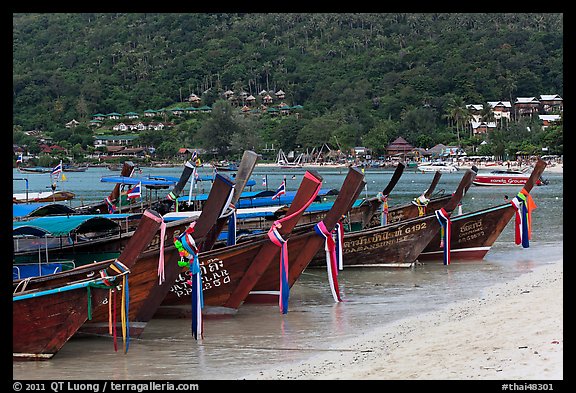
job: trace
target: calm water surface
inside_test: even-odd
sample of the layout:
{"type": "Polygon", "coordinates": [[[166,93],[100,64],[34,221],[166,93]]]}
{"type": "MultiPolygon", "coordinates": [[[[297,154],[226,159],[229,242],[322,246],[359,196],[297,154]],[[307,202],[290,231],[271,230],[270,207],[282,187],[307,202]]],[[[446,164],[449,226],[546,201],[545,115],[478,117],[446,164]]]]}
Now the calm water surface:
{"type": "MultiPolygon", "coordinates": [[[[548,186],[533,188],[532,195],[538,207],[533,213],[533,234],[530,248],[524,249],[514,244],[513,228],[510,222],[483,261],[450,264],[429,263],[410,268],[347,269],[340,272],[338,278],[344,303],[335,304],[332,299],[325,269],[307,269],[291,290],[288,315],[281,315],[276,305],[242,305],[234,315],[222,318],[206,318],[204,322],[204,340],[195,341],[192,337],[190,320],[153,319],[140,339],[131,339],[128,353],[114,352],[112,339],[108,337],[73,337],[52,360],[41,362],[13,362],[13,379],[85,379],[89,369],[89,379],[121,380],[148,379],[224,380],[237,379],[270,367],[277,367],[314,356],[323,351],[338,351],[341,341],[405,317],[436,310],[453,302],[481,295],[486,287],[510,280],[541,265],[563,259],[563,175],[545,172],[543,176],[551,181],[548,186]]],[[[85,173],[66,173],[67,180],[59,188],[75,192],[77,196],[72,205],[99,200],[111,190],[113,184],[100,182],[100,177],[116,174],[105,168],[91,168],[85,173]]],[[[463,211],[470,211],[502,203],[505,195],[513,196],[520,190],[513,187],[472,187],[463,200],[463,211]]],[[[409,201],[427,188],[434,175],[417,173],[406,170],[390,197],[390,205],[409,201]]],[[[296,189],[302,178],[303,170],[281,170],[274,168],[256,168],[252,178],[257,182],[252,190],[262,190],[262,176],[268,175],[268,188],[275,189],[286,174],[288,190],[296,189]]],[[[385,187],[393,174],[390,170],[366,170],[367,188],[363,195],[374,195],[385,187]]],[[[325,188],[339,188],[347,170],[320,169],[325,188]]],[[[30,191],[46,191],[50,184],[48,175],[26,175],[14,172],[14,178],[28,177],[30,191]]],[[[450,193],[455,190],[463,172],[443,175],[437,189],[450,193]]],[[[179,176],[181,168],[143,168],[143,174],[179,176]]],[[[15,180],[13,184],[14,192],[24,192],[24,182],[15,180]]]]}

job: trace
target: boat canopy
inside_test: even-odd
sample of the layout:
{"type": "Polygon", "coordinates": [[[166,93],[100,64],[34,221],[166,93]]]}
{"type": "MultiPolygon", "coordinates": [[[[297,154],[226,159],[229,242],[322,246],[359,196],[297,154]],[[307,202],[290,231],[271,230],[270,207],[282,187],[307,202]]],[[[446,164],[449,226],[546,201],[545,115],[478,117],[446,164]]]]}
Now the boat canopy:
{"type": "Polygon", "coordinates": [[[13,219],[20,219],[30,217],[34,217],[56,215],[61,215],[74,213],[74,210],[70,207],[66,205],[57,203],[31,203],[29,204],[13,204],[13,219]]]}
{"type": "MultiPolygon", "coordinates": [[[[114,230],[119,230],[120,226],[118,222],[102,215],[71,215],[69,216],[54,216],[38,217],[27,221],[13,222],[13,236],[18,235],[28,235],[40,237],[47,235],[57,236],[68,235],[73,233],[102,232],[114,230]]],[[[113,216],[120,216],[118,213],[113,216]]]]}

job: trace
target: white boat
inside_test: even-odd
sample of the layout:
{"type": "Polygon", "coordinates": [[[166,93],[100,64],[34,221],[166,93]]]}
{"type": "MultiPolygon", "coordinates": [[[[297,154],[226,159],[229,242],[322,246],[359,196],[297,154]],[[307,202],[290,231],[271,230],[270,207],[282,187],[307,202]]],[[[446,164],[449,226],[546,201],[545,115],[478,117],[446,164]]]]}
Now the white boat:
{"type": "Polygon", "coordinates": [[[432,163],[422,164],[417,167],[418,171],[425,173],[430,172],[434,173],[438,171],[440,172],[447,173],[454,172],[458,171],[458,167],[450,163],[444,162],[430,162],[432,163]]]}
{"type": "MultiPolygon", "coordinates": [[[[524,185],[528,180],[530,175],[527,171],[528,167],[524,171],[502,170],[495,170],[488,173],[479,173],[476,177],[473,182],[474,185],[483,186],[506,186],[508,185],[513,186],[524,185]]],[[[541,177],[536,180],[535,186],[547,184],[549,182],[541,177]]]]}
{"type": "Polygon", "coordinates": [[[43,192],[14,193],[13,194],[13,203],[45,202],[64,201],[69,200],[75,198],[75,194],[71,192],[67,191],[47,191],[43,192]]]}

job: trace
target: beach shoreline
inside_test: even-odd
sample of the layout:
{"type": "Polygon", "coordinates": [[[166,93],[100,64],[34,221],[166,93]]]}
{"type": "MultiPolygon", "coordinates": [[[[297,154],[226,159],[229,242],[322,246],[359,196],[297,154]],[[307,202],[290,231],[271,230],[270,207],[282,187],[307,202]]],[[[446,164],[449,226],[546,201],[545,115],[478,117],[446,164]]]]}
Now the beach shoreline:
{"type": "MultiPolygon", "coordinates": [[[[495,170],[518,170],[518,166],[511,166],[509,169],[507,165],[502,165],[495,163],[488,162],[488,163],[477,164],[478,171],[487,172],[495,170]]],[[[338,169],[347,168],[347,165],[327,164],[320,165],[318,164],[305,164],[301,169],[305,169],[309,168],[314,169],[320,169],[324,168],[331,169],[338,169]]],[[[563,173],[563,164],[556,164],[552,165],[548,165],[545,169],[544,173],[563,173]]],[[[268,168],[280,168],[276,163],[257,163],[255,167],[268,168]]],[[[470,169],[473,165],[469,164],[457,164],[458,168],[462,170],[470,169]]],[[[377,169],[386,169],[393,170],[395,167],[388,167],[386,168],[368,168],[368,170],[377,169]]],[[[519,169],[526,168],[523,167],[519,169]]]]}
{"type": "Polygon", "coordinates": [[[413,317],[409,317],[365,333],[356,338],[340,343],[337,347],[306,360],[280,368],[269,368],[240,379],[253,380],[429,380],[563,380],[563,259],[539,267],[510,281],[487,288],[480,297],[454,303],[440,310],[413,317]]]}

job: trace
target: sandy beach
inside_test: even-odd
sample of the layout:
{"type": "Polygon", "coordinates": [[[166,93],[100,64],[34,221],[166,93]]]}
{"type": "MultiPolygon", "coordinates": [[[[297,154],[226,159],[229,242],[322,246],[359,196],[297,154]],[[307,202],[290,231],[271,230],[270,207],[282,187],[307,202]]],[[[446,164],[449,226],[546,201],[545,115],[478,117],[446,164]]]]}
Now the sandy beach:
{"type": "Polygon", "coordinates": [[[481,297],[455,303],[444,309],[405,319],[363,334],[357,338],[341,343],[338,347],[306,360],[281,369],[271,368],[243,378],[249,380],[360,380],[563,380],[563,260],[553,263],[538,267],[512,281],[486,289],[481,297]]]}
{"type": "MultiPolygon", "coordinates": [[[[497,170],[520,170],[526,168],[524,167],[519,168],[517,165],[512,165],[509,169],[507,165],[501,165],[497,163],[493,162],[488,162],[477,165],[479,171],[486,172],[497,170]]],[[[552,163],[546,167],[544,173],[563,173],[563,163],[552,163]]],[[[329,164],[325,165],[311,164],[305,164],[303,168],[346,168],[346,165],[335,165],[329,164]]],[[[273,163],[257,163],[256,166],[259,167],[277,167],[277,164],[273,163]]],[[[457,164],[457,165],[461,170],[470,169],[473,165],[469,163],[457,164]]]]}

